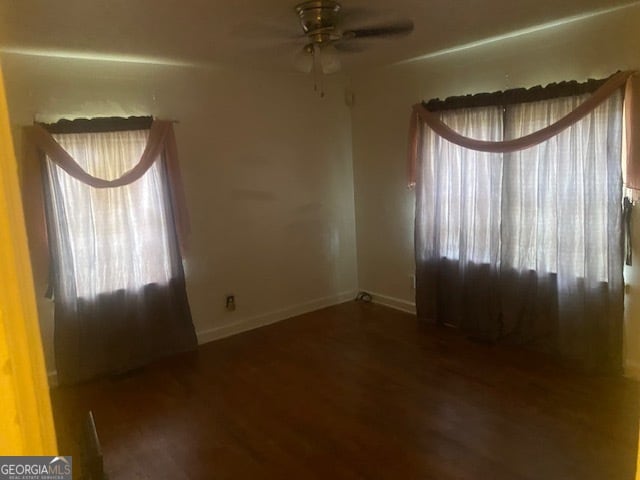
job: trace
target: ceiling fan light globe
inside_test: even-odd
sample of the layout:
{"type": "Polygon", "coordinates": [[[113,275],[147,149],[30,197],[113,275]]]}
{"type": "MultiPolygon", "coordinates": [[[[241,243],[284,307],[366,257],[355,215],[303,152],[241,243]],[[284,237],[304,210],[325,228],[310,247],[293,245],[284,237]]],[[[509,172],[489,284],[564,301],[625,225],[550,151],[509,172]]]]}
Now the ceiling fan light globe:
{"type": "Polygon", "coordinates": [[[329,45],[321,50],[320,58],[320,62],[323,74],[331,74],[340,71],[341,67],[341,62],[338,53],[334,45],[329,45]]]}
{"type": "Polygon", "coordinates": [[[299,72],[308,74],[311,73],[313,65],[313,55],[306,51],[302,50],[297,53],[294,58],[294,68],[299,72]]]}

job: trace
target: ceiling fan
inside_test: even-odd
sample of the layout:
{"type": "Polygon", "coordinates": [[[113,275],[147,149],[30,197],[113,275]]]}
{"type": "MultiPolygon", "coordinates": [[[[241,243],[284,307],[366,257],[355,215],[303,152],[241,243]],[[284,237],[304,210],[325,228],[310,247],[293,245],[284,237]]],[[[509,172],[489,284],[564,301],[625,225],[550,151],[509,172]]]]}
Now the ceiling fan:
{"type": "Polygon", "coordinates": [[[313,73],[315,80],[315,89],[324,97],[321,81],[322,74],[327,74],[339,71],[341,67],[339,54],[359,51],[363,49],[362,40],[377,38],[394,37],[406,35],[413,31],[414,26],[412,20],[401,20],[387,23],[356,28],[349,28],[348,23],[358,13],[345,16],[340,3],[333,0],[312,0],[296,5],[295,10],[298,15],[303,32],[307,42],[297,56],[295,63],[299,70],[309,73],[313,73]]]}

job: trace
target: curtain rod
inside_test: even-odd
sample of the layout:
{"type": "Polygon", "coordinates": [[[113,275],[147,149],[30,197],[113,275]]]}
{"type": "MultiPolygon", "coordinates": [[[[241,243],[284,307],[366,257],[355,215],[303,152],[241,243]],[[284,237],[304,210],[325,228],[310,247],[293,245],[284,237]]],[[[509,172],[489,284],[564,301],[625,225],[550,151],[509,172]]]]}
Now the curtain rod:
{"type": "MultiPolygon", "coordinates": [[[[40,125],[51,133],[65,134],[66,133],[95,133],[134,130],[145,130],[150,129],[153,122],[159,118],[148,116],[131,116],[129,117],[97,117],[89,118],[61,119],[56,122],[49,124],[41,122],[33,122],[40,125]]],[[[175,119],[164,120],[176,125],[180,122],[175,119]]]]}
{"type": "Polygon", "coordinates": [[[449,97],[443,100],[436,98],[422,102],[426,109],[430,111],[439,111],[466,108],[497,106],[502,106],[546,100],[555,98],[593,93],[615,74],[606,78],[594,80],[590,79],[584,82],[572,81],[564,81],[552,83],[545,86],[538,85],[530,88],[514,88],[506,90],[491,92],[449,97]]]}
{"type": "MultiPolygon", "coordinates": [[[[114,117],[80,117],[69,119],[62,117],[52,123],[57,123],[58,121],[65,120],[70,121],[82,119],[88,120],[104,118],[130,118],[132,117],[118,117],[112,116],[114,117]]],[[[155,120],[162,120],[177,124],[182,123],[177,119],[165,119],[160,117],[147,115],[155,120]]],[[[31,121],[35,124],[47,124],[47,122],[38,121],[38,117],[42,115],[39,113],[34,113],[31,121]]]]}

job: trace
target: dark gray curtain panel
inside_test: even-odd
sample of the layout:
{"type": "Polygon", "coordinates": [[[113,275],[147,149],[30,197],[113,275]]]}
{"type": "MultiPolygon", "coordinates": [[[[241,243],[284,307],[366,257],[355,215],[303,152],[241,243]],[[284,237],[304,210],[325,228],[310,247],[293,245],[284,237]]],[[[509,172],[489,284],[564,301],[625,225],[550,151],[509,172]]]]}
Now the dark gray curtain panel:
{"type": "MultiPolygon", "coordinates": [[[[618,372],[621,368],[623,309],[622,190],[621,155],[622,131],[622,93],[616,93],[579,122],[539,145],[512,153],[483,153],[454,145],[424,126],[420,141],[420,163],[417,167],[415,237],[418,317],[427,320],[458,326],[482,341],[499,341],[528,344],[563,356],[578,366],[593,371],[618,372]]],[[[442,121],[461,135],[482,140],[500,141],[521,137],[544,127],[576,108],[587,96],[579,95],[498,107],[462,108],[438,112],[442,121]]]]}

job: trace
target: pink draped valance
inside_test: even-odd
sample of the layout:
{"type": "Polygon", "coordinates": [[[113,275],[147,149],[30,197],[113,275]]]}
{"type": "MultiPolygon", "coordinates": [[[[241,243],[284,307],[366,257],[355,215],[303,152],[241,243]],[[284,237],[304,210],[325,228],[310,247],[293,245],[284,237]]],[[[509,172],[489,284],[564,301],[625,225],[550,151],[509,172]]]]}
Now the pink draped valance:
{"type": "Polygon", "coordinates": [[[132,183],[141,177],[159,157],[166,145],[166,141],[172,130],[172,122],[162,121],[154,121],[151,127],[146,147],[138,163],[130,170],[124,173],[120,178],[112,180],[106,180],[95,177],[87,173],[56,141],[46,129],[39,125],[27,127],[27,132],[31,141],[55,163],[73,177],[86,184],[96,188],[107,188],[120,187],[132,183]]]}
{"type": "Polygon", "coordinates": [[[184,256],[187,247],[190,230],[189,221],[181,175],[177,155],[177,150],[172,121],[153,120],[146,146],[141,157],[136,165],[117,179],[106,180],[90,175],[61,147],[47,130],[38,124],[24,128],[24,159],[22,180],[23,198],[36,288],[44,288],[48,282],[49,259],[42,179],[42,162],[44,153],[57,165],[78,180],[95,188],[112,188],[121,187],[134,182],[143,176],[156,160],[164,159],[169,185],[172,211],[180,248],[184,256]]]}
{"type": "Polygon", "coordinates": [[[419,144],[422,130],[426,125],[443,138],[455,144],[469,149],[494,153],[508,153],[529,148],[550,139],[586,116],[618,89],[625,87],[626,149],[625,184],[628,188],[640,189],[640,139],[640,103],[638,99],[640,84],[634,71],[625,71],[614,74],[584,102],[571,112],[554,123],[540,130],[519,138],[502,141],[484,141],[463,136],[454,131],[439,119],[438,115],[426,109],[422,103],[413,106],[410,123],[409,138],[409,156],[408,160],[409,186],[414,187],[416,179],[416,170],[420,153],[419,144]]]}

